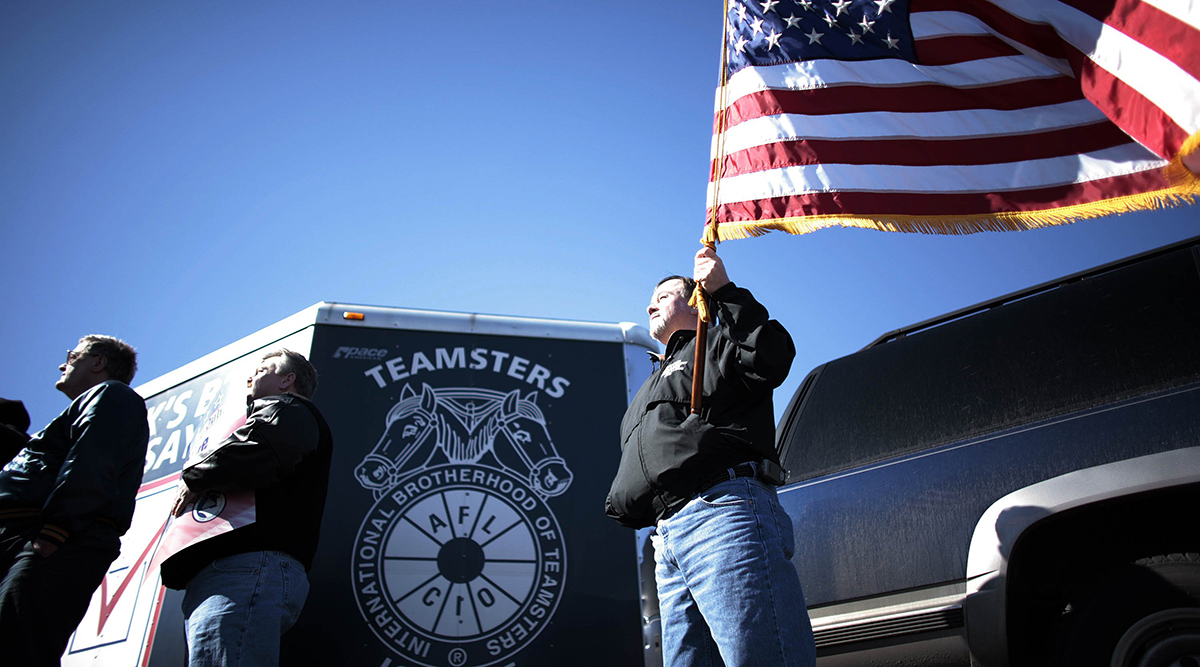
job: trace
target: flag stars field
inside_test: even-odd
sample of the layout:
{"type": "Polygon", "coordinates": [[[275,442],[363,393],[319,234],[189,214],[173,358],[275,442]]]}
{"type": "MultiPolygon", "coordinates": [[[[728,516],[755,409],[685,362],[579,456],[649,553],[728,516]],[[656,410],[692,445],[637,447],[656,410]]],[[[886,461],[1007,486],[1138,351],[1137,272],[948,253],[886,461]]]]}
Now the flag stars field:
{"type": "Polygon", "coordinates": [[[751,0],[735,1],[731,5],[728,26],[730,47],[737,53],[749,57],[770,54],[773,62],[783,62],[820,56],[857,59],[899,56],[911,60],[914,56],[903,48],[908,29],[906,22],[896,17],[887,16],[883,26],[876,25],[884,14],[892,15],[893,0],[793,0],[794,4],[803,10],[800,14],[791,11],[786,18],[781,14],[778,1],[758,2],[751,0]],[[822,52],[795,54],[797,46],[823,47],[822,52]],[[834,29],[841,37],[833,44],[822,41],[834,29]],[[885,28],[890,35],[885,39],[878,36],[877,27],[885,28]]]}

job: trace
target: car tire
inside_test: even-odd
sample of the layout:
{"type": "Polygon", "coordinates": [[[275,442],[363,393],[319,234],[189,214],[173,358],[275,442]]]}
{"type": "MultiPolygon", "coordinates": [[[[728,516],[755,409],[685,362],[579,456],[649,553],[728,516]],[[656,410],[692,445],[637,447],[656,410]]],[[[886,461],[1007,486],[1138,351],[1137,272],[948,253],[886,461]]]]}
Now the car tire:
{"type": "Polygon", "coordinates": [[[1140,560],[1119,569],[1077,606],[1065,639],[1060,664],[1081,667],[1200,667],[1200,553],[1162,555],[1140,560]]]}

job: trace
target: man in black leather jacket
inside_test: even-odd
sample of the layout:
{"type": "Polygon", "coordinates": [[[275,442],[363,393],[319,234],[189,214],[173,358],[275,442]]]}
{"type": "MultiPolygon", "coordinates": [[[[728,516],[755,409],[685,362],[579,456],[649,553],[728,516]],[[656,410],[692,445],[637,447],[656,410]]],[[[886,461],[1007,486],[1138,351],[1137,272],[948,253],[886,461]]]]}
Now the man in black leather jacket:
{"type": "Polygon", "coordinates": [[[70,636],[86,612],[91,599],[120,550],[120,538],[130,527],[143,470],[149,434],[145,401],[128,386],[136,370],[136,352],[127,343],[108,336],[91,335],[83,337],[59,367],[61,374],[55,386],[73,402],[43,430],[32,437],[0,473],[0,642],[8,665],[57,665],[70,636]]]}
{"type": "Polygon", "coordinates": [[[694,282],[676,275],[659,282],[647,309],[651,334],[666,346],[665,355],[633,400],[621,425],[622,457],[606,503],[607,515],[632,528],[652,527],[666,665],[813,665],[816,656],[798,575],[790,562],[795,543],[791,522],[778,503],[774,486],[782,482],[776,451],[772,392],[786,377],[796,350],[788,333],[748,291],[730,283],[721,259],[708,247],[695,257],[694,278],[710,295],[719,323],[710,330],[705,353],[704,393],[701,414],[689,414],[696,335],[696,310],[687,304],[694,282]]]}
{"type": "Polygon", "coordinates": [[[254,490],[255,522],[190,545],[162,563],[162,582],[168,587],[186,589],[183,604],[190,665],[278,665],[280,638],[298,619],[309,590],[307,576],[316,550],[327,490],[333,438],[322,415],[309,399],[316,388],[316,372],[306,358],[293,351],[281,349],[267,354],[249,380],[247,422],[201,459],[185,467],[181,477],[191,492],[199,495],[254,490]]]}

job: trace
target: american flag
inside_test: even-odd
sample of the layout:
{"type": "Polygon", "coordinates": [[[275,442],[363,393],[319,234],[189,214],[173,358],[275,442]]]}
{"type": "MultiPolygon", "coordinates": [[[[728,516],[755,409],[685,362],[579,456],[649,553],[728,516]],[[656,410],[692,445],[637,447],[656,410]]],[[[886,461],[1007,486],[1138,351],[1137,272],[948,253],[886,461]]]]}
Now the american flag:
{"type": "Polygon", "coordinates": [[[801,233],[836,225],[938,233],[1023,229],[1190,200],[1200,189],[1194,176],[1169,160],[1196,149],[1200,124],[1200,2],[1184,0],[728,0],[723,85],[718,89],[708,203],[710,235],[716,223],[719,238],[737,238],[778,230],[801,233]]]}

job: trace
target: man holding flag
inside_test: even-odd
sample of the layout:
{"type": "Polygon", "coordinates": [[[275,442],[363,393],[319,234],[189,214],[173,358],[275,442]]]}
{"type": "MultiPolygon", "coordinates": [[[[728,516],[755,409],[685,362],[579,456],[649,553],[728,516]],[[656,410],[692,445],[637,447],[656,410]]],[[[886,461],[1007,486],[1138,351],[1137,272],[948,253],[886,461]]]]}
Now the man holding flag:
{"type": "Polygon", "coordinates": [[[1200,62],[1194,47],[1200,28],[1200,5],[1139,0],[726,0],[720,82],[716,101],[704,249],[696,255],[695,280],[712,298],[720,320],[710,341],[690,321],[697,313],[686,304],[692,281],[675,275],[659,283],[648,309],[652,334],[667,347],[660,365],[635,397],[622,423],[622,459],[605,507],[610,516],[630,527],[652,526],[666,665],[809,665],[815,661],[811,630],[791,557],[792,529],[769,484],[779,484],[770,393],[785,378],[795,352],[790,337],[747,292],[731,284],[713,248],[719,241],[780,231],[801,234],[836,226],[936,234],[1026,230],[1123,212],[1194,203],[1200,184],[1200,62]]]}
{"type": "Polygon", "coordinates": [[[730,282],[721,260],[712,248],[703,248],[695,257],[694,280],[674,275],[657,284],[647,309],[651,333],[667,349],[627,410],[621,427],[622,457],[606,503],[606,513],[626,527],[652,527],[665,665],[813,665],[815,648],[798,575],[790,560],[795,545],[791,522],[777,500],[775,486],[784,482],[776,451],[772,391],[785,380],[796,351],[789,333],[747,291],[730,282]],[[703,344],[697,335],[697,310],[687,303],[696,283],[710,296],[719,320],[703,344]],[[696,345],[702,345],[704,407],[689,415],[696,345]]]}

